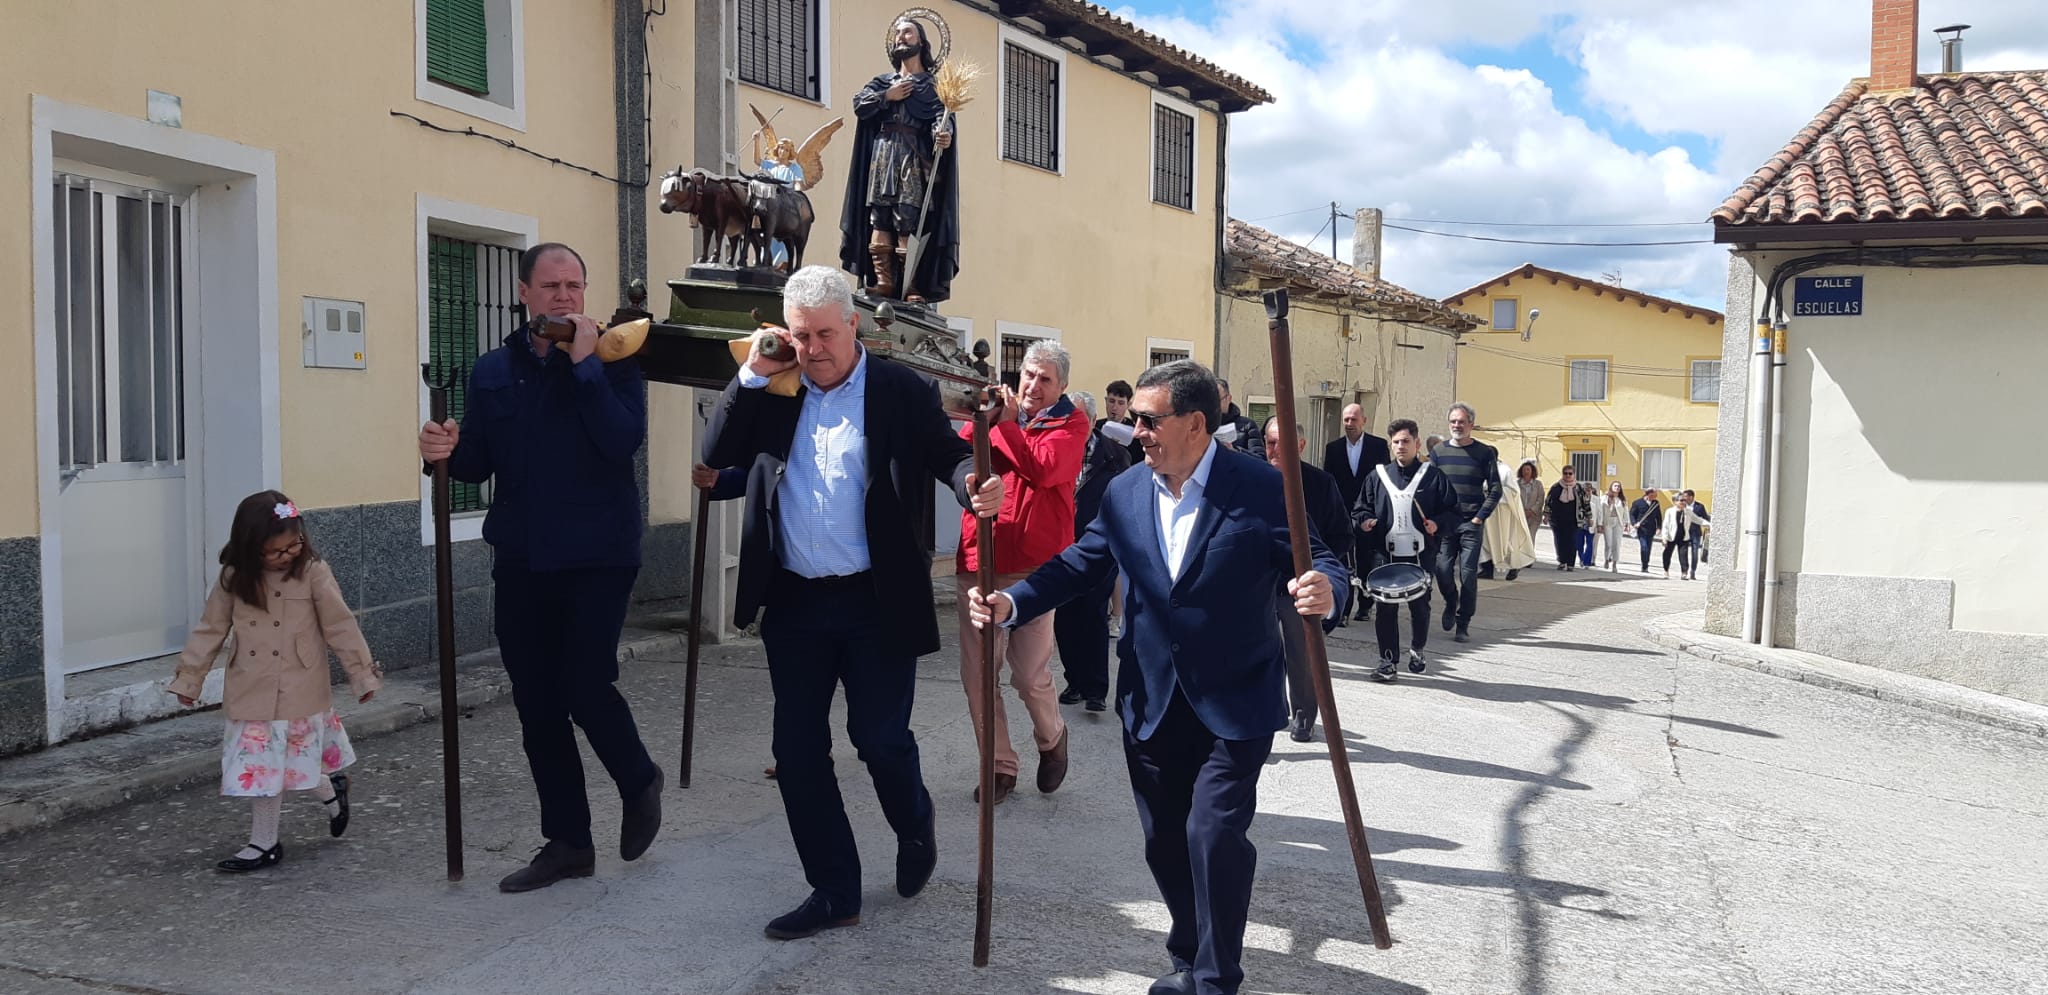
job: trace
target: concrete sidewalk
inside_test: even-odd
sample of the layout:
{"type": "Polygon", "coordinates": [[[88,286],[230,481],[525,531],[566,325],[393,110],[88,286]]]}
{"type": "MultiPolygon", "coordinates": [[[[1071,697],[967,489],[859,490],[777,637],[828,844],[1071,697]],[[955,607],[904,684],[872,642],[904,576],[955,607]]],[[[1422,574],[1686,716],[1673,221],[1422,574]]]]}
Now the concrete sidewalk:
{"type": "MultiPolygon", "coordinates": [[[[189,712],[58,745],[33,753],[0,759],[0,838],[98,811],[130,801],[154,799],[185,788],[217,781],[220,769],[222,717],[217,707],[189,712]]],[[[369,704],[356,702],[343,684],[334,693],[337,708],[353,741],[368,740],[440,718],[439,669],[422,665],[386,674],[386,685],[369,704]]],[[[491,650],[458,658],[457,704],[465,713],[496,701],[510,691],[497,651],[491,650]]],[[[684,634],[644,628],[628,628],[620,645],[621,662],[674,651],[684,645],[684,634]]],[[[167,685],[172,675],[166,671],[159,683],[167,685]]]]}

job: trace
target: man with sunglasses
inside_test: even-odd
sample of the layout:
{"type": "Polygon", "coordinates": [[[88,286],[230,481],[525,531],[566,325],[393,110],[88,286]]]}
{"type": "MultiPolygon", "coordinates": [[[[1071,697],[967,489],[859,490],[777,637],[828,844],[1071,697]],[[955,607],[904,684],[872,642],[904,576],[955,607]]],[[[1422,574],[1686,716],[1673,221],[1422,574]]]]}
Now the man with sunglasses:
{"type": "Polygon", "coordinates": [[[1247,835],[1255,810],[1257,783],[1277,731],[1288,724],[1284,652],[1277,624],[1244,624],[1249,596],[1253,618],[1269,618],[1284,598],[1303,616],[1331,618],[1337,609],[1333,592],[1348,580],[1340,562],[1312,531],[1308,539],[1316,568],[1295,577],[1280,472],[1214,440],[1223,410],[1217,379],[1202,365],[1183,359],[1151,368],[1138,381],[1132,410],[1149,473],[1128,472],[1111,481],[1100,513],[1081,539],[1019,583],[997,592],[969,591],[971,619],[976,626],[1025,624],[1080,596],[1120,568],[1128,580],[1129,621],[1118,646],[1117,712],[1123,721],[1126,758],[1145,838],[1145,855],[1173,921],[1165,942],[1173,970],[1150,987],[1152,995],[1236,993],[1243,980],[1240,959],[1257,854],[1247,835]]]}

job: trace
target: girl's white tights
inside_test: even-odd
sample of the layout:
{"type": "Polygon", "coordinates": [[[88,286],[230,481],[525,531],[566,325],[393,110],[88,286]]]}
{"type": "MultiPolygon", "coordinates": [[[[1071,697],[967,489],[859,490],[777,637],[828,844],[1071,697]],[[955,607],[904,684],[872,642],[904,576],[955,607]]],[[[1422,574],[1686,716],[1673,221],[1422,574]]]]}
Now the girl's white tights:
{"type": "Polygon", "coordinates": [[[258,797],[252,800],[252,826],[249,839],[250,845],[236,855],[245,859],[254,859],[262,855],[257,849],[268,850],[277,845],[283,796],[258,797]]]}

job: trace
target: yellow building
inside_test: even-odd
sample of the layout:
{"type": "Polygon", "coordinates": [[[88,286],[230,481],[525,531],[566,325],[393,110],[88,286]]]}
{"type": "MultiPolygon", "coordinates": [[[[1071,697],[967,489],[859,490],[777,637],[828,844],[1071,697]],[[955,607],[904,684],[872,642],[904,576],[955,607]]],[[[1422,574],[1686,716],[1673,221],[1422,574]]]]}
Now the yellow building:
{"type": "Polygon", "coordinates": [[[1542,480],[1554,483],[1567,461],[1603,489],[1619,479],[1632,500],[1650,485],[1668,491],[1689,487],[1712,513],[1723,316],[1718,312],[1528,264],[1444,300],[1481,316],[1487,323],[1460,343],[1456,395],[1477,409],[1478,437],[1498,448],[1505,462],[1536,458],[1542,480]]]}
{"type": "MultiPolygon", "coordinates": [[[[164,714],[160,683],[211,582],[233,507],[251,491],[277,486],[299,503],[379,656],[393,668],[416,664],[432,641],[431,523],[413,439],[428,410],[420,365],[459,369],[511,329],[516,252],[544,240],[574,244],[588,265],[590,313],[610,314],[633,277],[648,277],[656,312],[695,253],[686,224],[654,212],[659,174],[675,165],[739,168],[754,103],[796,137],[849,109],[859,83],[887,67],[881,39],[897,7],[818,0],[754,0],[662,15],[644,0],[578,3],[490,0],[282,5],[223,0],[204,18],[178,4],[13,4],[0,82],[20,113],[0,116],[0,181],[20,222],[0,238],[0,291],[19,360],[0,372],[0,753],[164,714]]],[[[950,312],[963,332],[1001,340],[1060,337],[1077,353],[1077,380],[1131,376],[1157,347],[1201,355],[1213,329],[1225,113],[1268,99],[1262,91],[1088,4],[1066,0],[941,5],[956,54],[986,67],[980,95],[960,121],[964,257],[950,312]]],[[[686,595],[696,400],[684,387],[650,386],[645,566],[637,596],[651,602],[686,595]]],[[[487,490],[461,490],[455,527],[460,649],[491,642],[490,552],[478,539],[487,490]]],[[[834,262],[846,148],[829,148],[811,261],[834,262]]]]}

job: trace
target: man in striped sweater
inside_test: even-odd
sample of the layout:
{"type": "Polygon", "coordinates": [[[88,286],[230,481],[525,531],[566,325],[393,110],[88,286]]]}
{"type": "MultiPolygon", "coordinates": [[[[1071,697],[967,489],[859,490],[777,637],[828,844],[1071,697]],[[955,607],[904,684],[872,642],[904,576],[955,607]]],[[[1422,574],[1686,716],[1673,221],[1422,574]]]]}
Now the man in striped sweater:
{"type": "Polygon", "coordinates": [[[1450,439],[1432,448],[1431,464],[1450,481],[1458,498],[1458,527],[1439,537],[1438,580],[1445,602],[1442,627],[1446,632],[1455,628],[1455,642],[1468,642],[1468,625],[1476,610],[1478,572],[1486,519],[1494,512],[1502,493],[1497,466],[1497,450],[1471,437],[1477,419],[1471,406],[1459,400],[1448,409],[1450,439]]]}

